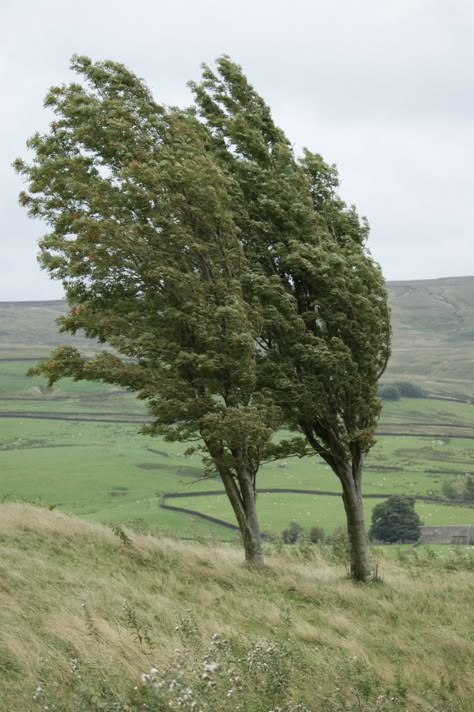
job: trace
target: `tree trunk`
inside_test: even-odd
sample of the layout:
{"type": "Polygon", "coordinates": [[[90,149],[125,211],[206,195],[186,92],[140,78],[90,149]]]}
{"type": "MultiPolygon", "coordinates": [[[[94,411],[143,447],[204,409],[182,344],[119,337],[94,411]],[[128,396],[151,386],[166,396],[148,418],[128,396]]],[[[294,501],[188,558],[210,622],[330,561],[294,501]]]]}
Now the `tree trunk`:
{"type": "Polygon", "coordinates": [[[356,464],[348,465],[344,472],[338,473],[343,489],[343,501],[346,514],[350,551],[350,569],[352,578],[359,581],[368,582],[372,578],[368,554],[368,547],[363,509],[361,487],[361,472],[362,462],[356,464]]]}
{"type": "Polygon", "coordinates": [[[240,485],[246,521],[246,526],[241,529],[246,559],[250,563],[258,567],[264,566],[264,562],[259,523],[256,506],[256,494],[254,484],[249,473],[245,471],[241,474],[240,481],[240,485]]]}
{"type": "Polygon", "coordinates": [[[221,477],[226,493],[234,512],[240,530],[247,563],[255,567],[260,568],[264,566],[264,561],[259,524],[256,507],[255,479],[246,465],[240,453],[236,451],[233,456],[239,462],[238,473],[238,479],[234,478],[232,471],[224,461],[222,446],[216,445],[202,433],[201,433],[207,448],[221,477]]]}
{"type": "Polygon", "coordinates": [[[350,551],[350,565],[351,577],[356,580],[366,582],[370,581],[372,577],[370,568],[362,500],[362,470],[364,455],[360,442],[354,441],[350,443],[350,454],[340,447],[340,442],[331,430],[325,430],[321,428],[316,432],[313,427],[302,421],[300,425],[302,431],[315,451],[326,461],[341,482],[343,491],[343,501],[346,514],[347,527],[350,551]],[[327,447],[322,445],[321,442],[327,443],[327,447]]]}
{"type": "Polygon", "coordinates": [[[235,514],[239,527],[244,547],[246,562],[258,568],[264,566],[264,561],[258,517],[256,507],[255,491],[249,474],[244,472],[239,481],[240,487],[240,492],[232,475],[227,471],[220,468],[219,469],[226,492],[235,514]]]}

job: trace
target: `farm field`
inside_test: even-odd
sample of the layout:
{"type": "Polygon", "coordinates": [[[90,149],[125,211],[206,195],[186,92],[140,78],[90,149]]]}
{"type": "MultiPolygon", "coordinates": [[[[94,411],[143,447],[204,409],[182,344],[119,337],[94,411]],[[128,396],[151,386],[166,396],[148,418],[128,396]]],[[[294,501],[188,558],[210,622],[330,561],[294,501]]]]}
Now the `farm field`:
{"type": "MultiPolygon", "coordinates": [[[[180,494],[179,499],[167,498],[166,504],[192,510],[234,524],[233,514],[224,495],[194,497],[195,492],[222,490],[220,480],[202,480],[202,465],[198,456],[184,458],[185,444],[168,443],[139,434],[139,426],[147,417],[144,405],[128,393],[101,384],[61,382],[50,392],[42,379],[24,375],[31,362],[8,360],[0,363],[0,499],[34,501],[76,514],[91,521],[120,524],[192,538],[212,536],[225,540],[235,538],[236,534],[230,529],[196,515],[160,508],[161,496],[168,493],[180,494]]],[[[396,402],[385,402],[379,429],[381,433],[367,460],[363,494],[385,496],[394,493],[408,493],[423,497],[440,495],[445,480],[462,483],[466,473],[474,472],[474,405],[441,400],[405,398],[396,402]]],[[[314,490],[333,494],[259,493],[258,504],[263,532],[277,534],[294,519],[305,526],[322,526],[327,534],[344,522],[339,483],[328,467],[316,457],[299,460],[295,458],[262,466],[257,482],[259,490],[278,488],[314,490]]],[[[474,508],[419,500],[416,509],[427,524],[474,524],[474,508]]],[[[381,499],[368,498],[365,502],[367,522],[374,507],[381,499]]]]}
{"type": "MultiPolygon", "coordinates": [[[[326,497],[322,495],[272,494],[259,493],[258,498],[258,509],[263,533],[269,534],[279,534],[293,519],[306,528],[314,526],[322,527],[326,533],[331,533],[336,527],[345,525],[345,515],[341,500],[337,497],[326,497]]],[[[464,508],[427,502],[417,502],[416,509],[425,524],[455,524],[460,523],[474,525],[474,508],[464,508]]],[[[184,508],[195,509],[208,515],[231,522],[233,521],[233,515],[226,496],[222,495],[212,497],[184,498],[172,503],[184,508]]],[[[369,499],[364,502],[364,507],[367,529],[370,525],[370,517],[373,509],[381,500],[377,499],[369,499]]]]}

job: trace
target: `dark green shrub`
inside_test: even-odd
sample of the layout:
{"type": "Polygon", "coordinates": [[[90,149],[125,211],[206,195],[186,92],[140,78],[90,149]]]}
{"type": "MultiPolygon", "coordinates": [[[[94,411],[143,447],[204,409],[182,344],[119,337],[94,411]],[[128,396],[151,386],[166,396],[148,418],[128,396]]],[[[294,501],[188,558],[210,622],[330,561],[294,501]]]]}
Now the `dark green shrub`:
{"type": "Polygon", "coordinates": [[[308,535],[310,542],[314,544],[321,543],[324,541],[325,537],[324,529],[317,526],[313,526],[309,531],[308,535]]]}
{"type": "Polygon", "coordinates": [[[443,496],[447,499],[451,500],[455,500],[460,499],[460,495],[456,487],[454,482],[452,480],[448,480],[443,482],[441,489],[443,496]]]}
{"type": "Polygon", "coordinates": [[[415,510],[415,501],[413,497],[402,495],[393,495],[383,502],[377,505],[372,512],[372,524],[369,533],[370,538],[388,543],[403,542],[415,542],[419,539],[420,533],[421,520],[415,510]]]}
{"type": "Polygon", "coordinates": [[[396,386],[392,385],[379,385],[379,395],[382,400],[389,400],[396,401],[400,399],[400,392],[396,386]]]}
{"type": "Polygon", "coordinates": [[[330,546],[330,555],[333,560],[346,564],[348,564],[350,556],[350,548],[347,527],[341,525],[334,530],[328,538],[328,542],[330,546]]]}
{"type": "Polygon", "coordinates": [[[391,384],[398,389],[401,397],[418,398],[426,398],[426,393],[421,387],[416,384],[409,382],[402,381],[391,384]]]}
{"type": "Polygon", "coordinates": [[[282,533],[282,539],[284,543],[289,544],[295,544],[301,536],[304,530],[304,529],[297,521],[292,521],[286,529],[282,533]]]}

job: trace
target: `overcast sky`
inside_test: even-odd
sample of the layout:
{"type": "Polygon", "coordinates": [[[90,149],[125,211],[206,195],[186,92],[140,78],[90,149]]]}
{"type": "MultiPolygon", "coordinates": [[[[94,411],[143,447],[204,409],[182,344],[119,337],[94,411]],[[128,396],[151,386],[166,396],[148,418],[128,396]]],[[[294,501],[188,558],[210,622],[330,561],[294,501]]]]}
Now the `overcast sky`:
{"type": "Polygon", "coordinates": [[[199,78],[201,62],[209,63],[225,52],[243,66],[248,78],[271,107],[276,120],[299,151],[305,145],[339,167],[342,197],[368,217],[371,227],[370,248],[389,280],[420,279],[474,274],[474,250],[472,245],[474,190],[474,3],[470,0],[138,0],[0,0],[0,68],[2,104],[0,142],[0,301],[61,298],[63,289],[40,271],[36,261],[37,241],[45,230],[39,222],[30,220],[16,201],[23,184],[9,166],[16,156],[26,156],[25,141],[35,130],[46,130],[50,117],[41,104],[49,86],[74,79],[68,64],[73,53],[120,61],[146,80],[159,102],[184,105],[191,103],[186,81],[199,78]]]}

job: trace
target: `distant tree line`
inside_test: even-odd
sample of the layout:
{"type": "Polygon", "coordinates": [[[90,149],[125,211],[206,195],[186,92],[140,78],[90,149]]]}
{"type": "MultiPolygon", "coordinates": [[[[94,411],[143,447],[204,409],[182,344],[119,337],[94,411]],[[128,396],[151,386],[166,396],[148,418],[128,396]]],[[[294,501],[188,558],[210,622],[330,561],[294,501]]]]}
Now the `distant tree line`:
{"type": "Polygon", "coordinates": [[[304,527],[296,521],[293,521],[282,531],[281,538],[284,544],[295,544],[305,538],[311,543],[314,544],[322,543],[326,540],[324,529],[318,526],[314,526],[308,529],[304,527]]]}
{"type": "Polygon", "coordinates": [[[409,398],[427,398],[427,393],[421,387],[413,383],[405,381],[401,381],[388,384],[379,384],[379,395],[382,400],[386,400],[397,401],[404,397],[409,398]]]}

